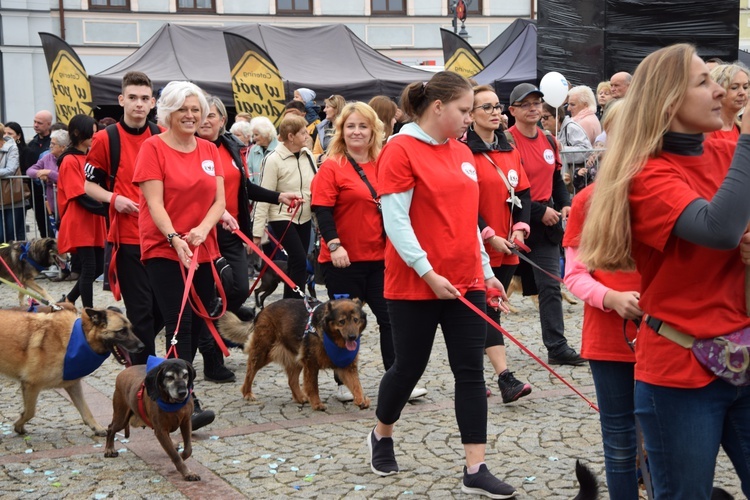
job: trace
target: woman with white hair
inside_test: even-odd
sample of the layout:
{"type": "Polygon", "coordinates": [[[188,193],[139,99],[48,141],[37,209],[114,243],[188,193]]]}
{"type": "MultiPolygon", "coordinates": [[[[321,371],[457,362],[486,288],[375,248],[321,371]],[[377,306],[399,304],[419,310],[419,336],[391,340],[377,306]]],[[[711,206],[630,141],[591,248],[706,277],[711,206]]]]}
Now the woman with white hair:
{"type": "Polygon", "coordinates": [[[253,118],[250,122],[252,130],[252,136],[254,144],[248,154],[248,169],[251,182],[256,184],[260,184],[260,172],[264,158],[278,146],[277,132],[272,122],[266,117],[261,116],[253,118]]]}
{"type": "Polygon", "coordinates": [[[57,159],[66,149],[70,143],[69,134],[67,130],[58,129],[51,133],[50,146],[50,154],[41,157],[36,163],[29,167],[26,173],[30,178],[39,178],[45,185],[46,191],[45,191],[47,207],[50,215],[55,215],[56,211],[57,203],[54,190],[58,180],[59,170],[57,163],[57,159]]]}
{"type": "Polygon", "coordinates": [[[590,144],[594,144],[596,138],[601,132],[601,124],[596,116],[597,106],[596,98],[593,91],[590,87],[581,85],[571,88],[568,93],[568,110],[572,119],[584,129],[589,140],[590,144]]]}
{"type": "MultiPolygon", "coordinates": [[[[167,350],[176,330],[184,288],[183,274],[190,266],[192,259],[197,257],[199,265],[195,270],[193,285],[206,310],[214,298],[213,262],[220,257],[215,227],[225,212],[224,173],[218,151],[214,144],[194,135],[209,113],[209,107],[205,96],[199,87],[189,82],[173,81],[165,86],[157,103],[157,117],[160,125],[166,128],[165,132],[147,139],[143,144],[136,160],[133,182],[138,185],[142,193],[139,209],[139,225],[141,254],[149,280],[165,323],[167,350]]],[[[205,321],[194,315],[190,307],[185,307],[176,336],[177,357],[193,363],[201,335],[207,335],[205,321]]],[[[237,229],[236,221],[226,220],[227,228],[237,229]]],[[[213,412],[203,411],[207,419],[213,420],[213,412]]],[[[195,399],[196,411],[200,411],[200,406],[195,399]]]]}
{"type": "Polygon", "coordinates": [[[237,121],[231,126],[229,131],[246,146],[252,145],[252,128],[248,121],[240,120],[242,121],[237,121]]]}

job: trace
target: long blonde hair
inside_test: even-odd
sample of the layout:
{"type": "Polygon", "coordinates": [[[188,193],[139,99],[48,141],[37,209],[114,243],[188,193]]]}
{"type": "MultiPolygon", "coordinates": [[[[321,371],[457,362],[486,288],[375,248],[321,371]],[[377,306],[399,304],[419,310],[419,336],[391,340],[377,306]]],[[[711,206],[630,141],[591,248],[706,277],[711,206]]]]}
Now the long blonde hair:
{"type": "Polygon", "coordinates": [[[663,136],[669,129],[675,113],[680,107],[687,89],[695,50],[691,44],[677,44],[659,50],[646,57],[639,65],[634,74],[631,84],[619,110],[613,118],[607,138],[607,151],[597,174],[596,184],[581,239],[580,260],[591,269],[616,270],[631,270],[636,267],[631,252],[631,223],[628,196],[632,180],[644,167],[648,159],[659,155],[662,148],[663,136]]]}
{"type": "Polygon", "coordinates": [[[338,116],[335,123],[335,132],[327,151],[328,156],[332,158],[338,158],[339,162],[343,164],[343,159],[347,153],[343,130],[345,122],[352,114],[357,113],[361,115],[368,123],[372,131],[368,146],[368,155],[371,161],[376,160],[382,148],[384,131],[383,124],[374,110],[367,104],[363,102],[353,102],[346,105],[338,116]]]}

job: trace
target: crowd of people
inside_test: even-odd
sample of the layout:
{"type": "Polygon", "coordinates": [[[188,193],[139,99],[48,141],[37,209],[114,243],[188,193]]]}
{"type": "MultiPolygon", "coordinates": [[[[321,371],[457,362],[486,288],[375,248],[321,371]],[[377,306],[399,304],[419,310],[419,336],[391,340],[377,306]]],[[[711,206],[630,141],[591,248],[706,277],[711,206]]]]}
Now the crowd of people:
{"type": "MultiPolygon", "coordinates": [[[[34,117],[35,136],[27,143],[17,122],[3,125],[1,155],[3,241],[25,239],[25,205],[33,205],[41,236],[57,236],[59,250],[76,255],[78,280],[63,300],[93,307],[93,282],[105,270],[116,299],[123,299],[135,332],[147,349],[131,358],[138,365],[157,353],[157,333],[165,327],[167,352],[174,336],[177,356],[191,362],[201,351],[206,381],[221,383],[236,380],[224,363],[220,338],[211,334],[214,319],[226,309],[249,321],[256,312],[246,305],[253,267],[237,230],[261,244],[284,248],[293,288],[285,283],[283,298],[301,299],[308,277],[308,256],[314,247],[329,299],[360,298],[376,316],[383,370],[374,425],[367,437],[370,468],[381,477],[397,473],[395,427],[407,402],[428,392],[417,385],[428,363],[439,325],[455,380],[455,415],[466,458],[461,491],[496,498],[513,498],[516,489],[491,473],[485,462],[488,387],[484,375],[484,354],[489,358],[503,403],[513,403],[533,391],[509,369],[503,336],[466,305],[485,310],[496,325],[508,311],[506,289],[517,274],[527,295],[538,295],[540,332],[550,365],[590,366],[598,401],[609,498],[638,499],[637,446],[643,440],[655,498],[710,498],[717,451],[722,446],[736,467],[745,495],[750,495],[746,424],[750,390],[731,376],[749,368],[732,366],[732,348],[750,349],[745,266],[750,264],[750,154],[748,100],[750,71],[740,63],[713,62],[711,68],[683,43],[655,51],[631,74],[620,71],[594,89],[584,85],[571,87],[563,107],[551,107],[535,83],[520,83],[507,97],[449,71],[406,86],[398,102],[387,95],[356,103],[334,93],[318,106],[313,89],[297,88],[277,127],[268,117],[237,114],[233,122],[223,102],[190,82],[169,82],[156,101],[149,76],[139,72],[125,74],[119,99],[123,117],[104,126],[84,114],[53,126],[51,113],[42,110],[34,117]],[[585,303],[580,355],[566,336],[560,285],[562,275],[567,288],[585,303]],[[186,271],[195,267],[193,304],[180,314],[186,271]],[[14,180],[26,174],[37,189],[14,191],[14,180]],[[726,358],[724,366],[699,352],[706,344],[726,358]],[[713,293],[693,293],[711,280],[713,293]],[[157,123],[148,121],[155,107],[157,123]]],[[[194,430],[211,423],[217,416],[195,400],[194,430]]],[[[350,402],[352,395],[338,380],[337,399],[350,402]]]]}

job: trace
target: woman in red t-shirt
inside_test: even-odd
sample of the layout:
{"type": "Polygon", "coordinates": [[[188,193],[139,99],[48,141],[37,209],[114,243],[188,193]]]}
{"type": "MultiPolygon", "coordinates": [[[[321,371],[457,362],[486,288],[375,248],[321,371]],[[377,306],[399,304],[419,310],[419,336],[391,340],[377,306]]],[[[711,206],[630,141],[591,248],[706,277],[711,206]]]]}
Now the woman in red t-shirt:
{"type": "MultiPolygon", "coordinates": [[[[513,241],[517,240],[523,243],[529,232],[530,208],[531,203],[530,185],[522,165],[520,155],[508,142],[502,128],[502,106],[493,88],[487,85],[474,87],[474,106],[471,114],[473,122],[466,135],[466,143],[473,152],[479,188],[480,225],[485,248],[489,256],[494,275],[507,290],[519,260],[511,251],[514,246],[513,241]]],[[[503,334],[490,326],[487,332],[486,353],[494,369],[503,403],[515,401],[531,392],[531,385],[517,380],[508,368],[503,334]]],[[[500,324],[499,310],[490,307],[487,314],[500,324]]]]}
{"type": "Polygon", "coordinates": [[[722,128],[708,134],[707,138],[726,139],[736,143],[740,136],[739,115],[745,108],[748,102],[748,93],[750,89],[750,73],[746,66],[736,63],[718,65],[711,70],[711,77],[726,90],[726,94],[722,100],[722,128]]]}
{"type": "MultiPolygon", "coordinates": [[[[392,365],[395,357],[389,316],[383,293],[385,264],[384,259],[385,237],[378,193],[377,172],[375,162],[382,147],[383,126],[374,110],[363,102],[354,102],[343,107],[335,126],[325,160],[311,183],[312,209],[316,215],[321,237],[319,261],[323,272],[329,299],[345,297],[358,298],[367,303],[375,315],[379,326],[381,354],[386,371],[392,365]]],[[[335,396],[342,401],[352,401],[351,392],[335,377],[339,387],[335,396]]],[[[414,397],[426,395],[425,389],[417,388],[414,397]]]]}
{"type": "Polygon", "coordinates": [[[83,307],[93,307],[93,282],[103,271],[104,244],[106,235],[105,207],[87,196],[84,190],[85,173],[84,168],[86,153],[90,147],[93,135],[96,130],[96,123],[93,118],[85,115],[74,115],[68,125],[68,131],[71,143],[67,150],[58,159],[59,168],[58,179],[58,211],[61,221],[58,236],[58,249],[60,253],[76,253],[80,259],[81,271],[78,279],[72,290],[65,296],[64,300],[73,303],[80,295],[83,307]]]}
{"type": "MultiPolygon", "coordinates": [[[[139,225],[141,257],[165,324],[167,349],[176,330],[184,288],[183,274],[197,255],[199,265],[195,271],[193,284],[204,306],[208,308],[215,296],[212,264],[220,255],[216,235],[216,225],[219,221],[230,222],[228,218],[222,219],[225,209],[223,166],[215,145],[195,136],[198,127],[206,118],[209,108],[203,92],[193,83],[174,81],[165,86],[157,103],[159,124],[166,127],[166,131],[145,141],[137,157],[133,181],[140,189],[139,225]]],[[[205,322],[186,306],[182,314],[176,338],[177,357],[192,363],[200,340],[209,336],[205,322]]]]}
{"type": "Polygon", "coordinates": [[[454,139],[464,134],[470,124],[474,98],[470,82],[454,72],[435,73],[429,82],[415,82],[405,88],[400,99],[404,112],[415,119],[389,140],[378,159],[378,185],[382,199],[385,228],[388,238],[385,251],[386,266],[384,291],[392,326],[396,360],[381,380],[378,398],[377,424],[367,437],[372,472],[382,476],[398,473],[392,438],[394,425],[429,361],[437,326],[441,326],[455,381],[455,413],[466,456],[462,487],[464,492],[509,499],[516,490],[490,473],[484,462],[486,444],[487,402],[483,368],[483,357],[487,326],[485,321],[457,298],[461,296],[483,311],[486,307],[486,287],[498,288],[504,297],[503,287],[494,275],[482,246],[478,226],[479,191],[473,156],[466,146],[454,139]]]}
{"type": "Polygon", "coordinates": [[[747,287],[740,243],[749,244],[750,196],[750,112],[743,115],[740,138],[736,145],[728,141],[704,141],[704,134],[722,128],[721,101],[727,92],[710,78],[708,69],[691,44],[678,44],[654,52],[641,62],[611,127],[608,148],[600,168],[580,242],[580,261],[590,269],[612,271],[637,269],[641,276],[639,307],[645,314],[636,342],[635,389],[635,413],[643,430],[655,498],[710,498],[718,448],[722,446],[737,469],[745,496],[750,496],[750,472],[747,451],[750,447],[750,388],[734,386],[700,365],[693,351],[672,340],[669,328],[698,340],[711,339],[750,327],[746,301],[747,287]]]}

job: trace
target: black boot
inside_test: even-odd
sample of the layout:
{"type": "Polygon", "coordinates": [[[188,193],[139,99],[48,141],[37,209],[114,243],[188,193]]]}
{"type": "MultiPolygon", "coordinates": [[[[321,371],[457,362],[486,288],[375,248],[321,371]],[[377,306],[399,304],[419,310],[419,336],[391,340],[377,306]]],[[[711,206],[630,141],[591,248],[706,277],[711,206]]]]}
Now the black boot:
{"type": "Polygon", "coordinates": [[[198,398],[193,393],[194,409],[191,417],[192,431],[195,431],[213,422],[215,418],[215,413],[210,410],[203,410],[200,405],[198,398]]]}
{"type": "Polygon", "coordinates": [[[216,347],[214,347],[209,350],[201,352],[204,362],[204,376],[205,380],[217,383],[227,383],[234,382],[236,378],[235,374],[225,367],[223,353],[216,347]]]}

